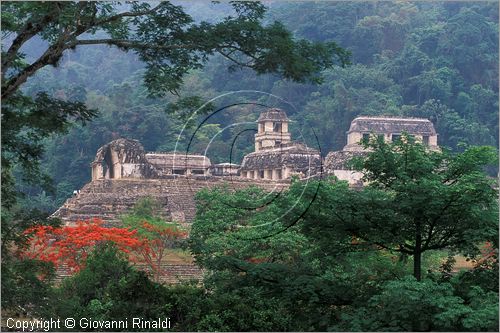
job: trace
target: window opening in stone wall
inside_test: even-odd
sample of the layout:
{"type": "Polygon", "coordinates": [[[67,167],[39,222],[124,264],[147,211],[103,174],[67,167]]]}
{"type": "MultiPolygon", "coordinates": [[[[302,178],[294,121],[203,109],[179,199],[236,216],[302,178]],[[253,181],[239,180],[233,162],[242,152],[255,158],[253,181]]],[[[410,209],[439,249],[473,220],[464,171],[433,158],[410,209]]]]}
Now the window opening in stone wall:
{"type": "Polygon", "coordinates": [[[107,163],[103,163],[102,171],[103,170],[102,176],[103,178],[107,178],[108,177],[109,179],[109,175],[107,175],[108,171],[108,167],[107,163]]]}
{"type": "Polygon", "coordinates": [[[282,124],[280,123],[273,123],[273,132],[282,132],[282,124]]]}
{"type": "Polygon", "coordinates": [[[104,159],[105,165],[103,169],[104,169],[104,174],[105,178],[111,179],[115,178],[114,171],[112,154],[111,149],[112,148],[108,147],[104,156],[104,159]],[[106,176],[107,174],[107,178],[106,176]]]}
{"type": "Polygon", "coordinates": [[[370,134],[368,133],[363,133],[362,142],[364,143],[368,143],[370,138],[370,134]]]}
{"type": "Polygon", "coordinates": [[[392,138],[391,136],[392,142],[396,142],[400,140],[401,139],[401,135],[399,134],[392,134],[392,138]]]}

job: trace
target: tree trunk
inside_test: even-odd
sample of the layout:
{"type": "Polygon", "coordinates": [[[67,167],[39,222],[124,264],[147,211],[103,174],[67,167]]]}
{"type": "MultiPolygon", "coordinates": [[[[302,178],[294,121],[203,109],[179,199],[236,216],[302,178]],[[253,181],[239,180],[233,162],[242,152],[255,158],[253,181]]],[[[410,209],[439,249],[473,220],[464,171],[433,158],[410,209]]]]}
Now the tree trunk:
{"type": "Polygon", "coordinates": [[[159,256],[159,258],[157,260],[157,265],[156,282],[159,283],[160,283],[161,273],[161,256],[159,256]]]}
{"type": "Polygon", "coordinates": [[[421,223],[417,221],[416,226],[415,243],[414,256],[413,254],[414,260],[414,267],[413,274],[417,281],[421,281],[421,257],[422,253],[421,252],[422,242],[421,227],[421,223]]]}

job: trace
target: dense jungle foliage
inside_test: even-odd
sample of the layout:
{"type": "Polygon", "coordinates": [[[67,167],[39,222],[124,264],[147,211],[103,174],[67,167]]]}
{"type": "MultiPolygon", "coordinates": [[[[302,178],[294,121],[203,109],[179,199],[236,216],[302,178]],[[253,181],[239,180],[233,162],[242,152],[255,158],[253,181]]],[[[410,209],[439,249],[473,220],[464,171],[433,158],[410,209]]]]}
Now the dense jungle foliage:
{"type": "MultiPolygon", "coordinates": [[[[204,272],[203,285],[196,281],[174,285],[161,285],[130,264],[124,251],[118,251],[119,244],[100,244],[87,259],[82,270],[58,286],[41,289],[36,302],[31,303],[31,311],[47,318],[65,317],[90,318],[100,321],[121,320],[140,316],[145,319],[170,318],[173,331],[498,331],[498,214],[497,191],[493,188],[494,180],[484,175],[483,166],[499,158],[491,147],[472,147],[459,154],[431,152],[407,137],[408,141],[391,144],[372,142],[373,153],[356,167],[365,169],[370,185],[358,190],[349,188],[347,183],[328,180],[294,181],[289,189],[273,197],[256,186],[235,192],[225,189],[204,189],[197,194],[197,213],[186,246],[204,272]],[[475,260],[467,270],[455,268],[455,254],[461,254],[475,260]],[[374,163],[386,159],[386,164],[374,163]]],[[[153,221],[156,213],[154,200],[144,199],[123,219],[128,226],[142,220],[153,221]]],[[[165,251],[173,251],[167,245],[165,251]]]]}
{"type": "MultiPolygon", "coordinates": [[[[460,144],[498,146],[498,5],[492,2],[474,3],[453,2],[435,3],[384,2],[372,3],[339,2],[307,3],[272,3],[266,15],[266,21],[279,20],[298,37],[320,42],[333,41],[352,52],[351,66],[328,69],[323,74],[323,85],[293,83],[276,75],[258,75],[250,69],[228,70],[229,61],[221,56],[213,56],[203,69],[193,70],[185,80],[180,93],[184,96],[198,95],[207,100],[231,91],[252,90],[268,92],[281,97],[286,103],[262,94],[244,92],[214,101],[216,108],[239,102],[260,102],[284,108],[294,122],[292,129],[294,137],[322,150],[323,154],[343,147],[350,121],[358,115],[378,115],[383,114],[427,117],[433,121],[439,134],[439,144],[457,151],[462,149],[460,144]],[[319,142],[311,135],[313,127],[319,142]]],[[[47,140],[47,151],[42,163],[44,170],[53,180],[54,194],[29,186],[21,188],[28,194],[30,208],[34,203],[44,211],[52,211],[62,204],[67,197],[91,178],[89,164],[100,146],[118,137],[138,139],[148,151],[170,151],[174,149],[179,134],[185,123],[184,113],[171,105],[178,99],[172,94],[161,98],[150,98],[140,78],[145,68],[136,55],[106,46],[88,46],[66,53],[57,68],[46,67],[22,87],[30,95],[42,90],[56,97],[83,102],[90,108],[99,109],[99,116],[85,126],[74,125],[67,133],[47,140]]],[[[189,151],[204,152],[207,143],[218,131],[231,124],[255,120],[261,109],[247,105],[217,113],[200,130],[189,151]]],[[[226,162],[229,155],[227,141],[235,135],[230,128],[214,138],[208,153],[213,162],[226,162]]],[[[194,18],[216,20],[226,15],[217,7],[199,3],[188,5],[187,10],[194,18]]],[[[237,161],[253,149],[253,136],[249,132],[237,141],[234,153],[237,161]]],[[[191,133],[187,131],[180,139],[180,149],[184,149],[191,133]]],[[[26,54],[35,54],[40,45],[27,45],[26,54]]]]}
{"type": "MultiPolygon", "coordinates": [[[[254,2],[233,4],[200,2],[151,4],[142,3],[66,2],[2,3],[2,310],[5,316],[36,318],[90,317],[100,321],[137,317],[147,319],[170,318],[173,331],[498,331],[498,185],[492,175],[498,172],[498,3],[494,2],[270,2],[267,9],[254,2]],[[290,188],[269,201],[269,195],[255,186],[236,192],[206,189],[197,193],[197,213],[189,234],[170,228],[157,214],[154,201],[140,202],[123,220],[125,226],[156,245],[162,255],[180,247],[205,271],[203,282],[160,285],[160,268],[153,276],[137,269],[117,243],[98,241],[79,263],[79,272],[55,285],[53,264],[20,256],[34,237],[23,229],[59,227],[45,218],[90,179],[90,164],[99,146],[121,137],[140,140],[147,151],[187,150],[202,154],[211,139],[207,154],[213,162],[228,162],[230,149],[236,162],[253,150],[253,132],[242,129],[255,127],[254,121],[262,109],[258,104],[283,108],[292,120],[292,137],[320,150],[323,155],[343,148],[351,119],[359,115],[394,115],[430,118],[436,126],[443,151],[429,151],[408,137],[391,144],[375,140],[367,143],[374,151],[366,158],[352,161],[371,184],[358,190],[332,179],[303,182],[293,180],[290,188]],[[54,54],[31,76],[31,63],[55,40],[54,54]],[[64,38],[65,34],[106,39],[105,31],[114,41],[98,45],[91,40],[64,38]],[[129,21],[113,21],[115,10],[126,11],[129,21]],[[460,271],[455,264],[457,258],[470,260],[467,269],[460,271]],[[179,41],[190,45],[185,51],[171,51],[179,41]],[[195,127],[215,110],[223,110],[212,115],[194,135],[195,127]],[[6,46],[14,40],[24,46],[18,49],[6,46]],[[197,113],[193,111],[208,100],[212,101],[197,113]],[[32,18],[39,24],[20,24],[32,18]],[[10,35],[22,28],[26,34],[10,35]],[[234,148],[227,145],[237,135],[234,148]],[[172,42],[167,47],[157,40],[172,42]]],[[[76,256],[81,254],[71,245],[83,243],[79,237],[65,240],[76,256]]]]}

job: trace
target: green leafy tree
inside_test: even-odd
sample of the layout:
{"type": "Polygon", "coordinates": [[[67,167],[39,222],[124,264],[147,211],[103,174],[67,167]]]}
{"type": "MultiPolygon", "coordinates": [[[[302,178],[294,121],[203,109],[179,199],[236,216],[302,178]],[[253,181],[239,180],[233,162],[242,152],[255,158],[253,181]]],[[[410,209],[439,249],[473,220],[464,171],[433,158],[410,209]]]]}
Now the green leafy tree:
{"type": "MultiPolygon", "coordinates": [[[[437,46],[440,53],[445,54],[451,59],[456,67],[463,75],[466,80],[473,83],[484,83],[489,79],[487,73],[486,68],[491,68],[492,63],[495,62],[495,54],[489,51],[494,45],[498,45],[498,31],[495,26],[486,20],[482,13],[477,8],[463,8],[455,15],[448,20],[445,26],[437,46]]],[[[499,53],[496,53],[497,58],[499,53]]]]}
{"type": "Polygon", "coordinates": [[[473,323],[482,316],[487,319],[482,327],[489,330],[495,327],[495,303],[491,301],[499,291],[484,279],[496,271],[491,267],[475,270],[474,275],[465,274],[464,283],[447,280],[425,280],[418,284],[424,270],[431,279],[440,273],[438,251],[460,252],[471,257],[479,255],[481,246],[485,241],[497,239],[497,208],[494,182],[484,174],[483,167],[495,159],[495,151],[488,147],[471,148],[460,154],[430,150],[404,135],[401,141],[392,144],[376,141],[369,143],[372,152],[364,159],[356,161],[370,182],[363,190],[353,190],[344,182],[329,181],[293,182],[289,190],[282,192],[276,197],[252,188],[232,193],[224,189],[204,190],[197,195],[198,209],[189,240],[191,250],[198,264],[206,269],[205,285],[213,295],[224,295],[245,288],[254,289],[270,302],[276,301],[289,310],[282,313],[291,317],[292,326],[304,330],[473,330],[473,323]],[[473,292],[486,296],[483,310],[473,292]],[[418,308],[422,319],[408,319],[418,308]],[[392,305],[392,298],[400,300],[392,305]],[[414,273],[411,279],[403,278],[414,273]]]}
{"type": "MultiPolygon", "coordinates": [[[[419,146],[418,151],[430,160],[418,160],[430,171],[418,173],[420,193],[411,209],[401,209],[409,204],[409,193],[399,193],[374,183],[362,190],[353,190],[344,182],[327,181],[297,182],[269,203],[269,195],[254,188],[233,193],[223,189],[205,190],[198,193],[198,211],[188,243],[197,263],[206,270],[204,285],[209,291],[209,302],[215,302],[219,297],[226,298],[243,289],[253,290],[254,295],[262,295],[261,305],[278,302],[281,316],[291,320],[285,324],[301,330],[473,330],[477,319],[483,317],[486,321],[479,326],[491,331],[498,322],[495,313],[496,305],[493,300],[498,291],[494,282],[488,282],[495,273],[494,267],[484,267],[455,280],[425,279],[419,283],[415,277],[404,277],[423,270],[430,279],[441,274],[439,265],[445,256],[435,251],[462,251],[473,256],[485,240],[496,237],[496,220],[495,193],[480,166],[491,159],[492,151],[486,148],[474,149],[453,157],[441,152],[432,153],[419,146]],[[423,215],[435,220],[431,239],[426,238],[430,227],[424,224],[422,242],[429,245],[421,247],[419,266],[407,259],[413,254],[400,251],[400,243],[409,247],[415,244],[415,228],[409,210],[433,208],[423,215]],[[457,176],[444,182],[453,189],[453,195],[446,196],[447,191],[430,180],[442,173],[457,176]],[[429,188],[440,191],[436,202],[424,201],[420,198],[433,193],[429,188]],[[477,186],[486,194],[471,200],[467,196],[477,186]],[[433,168],[431,162],[446,162],[448,171],[441,167],[433,168]],[[477,206],[463,212],[464,201],[477,206]],[[442,211],[448,200],[459,200],[456,208],[453,202],[442,211]],[[410,313],[420,313],[413,321],[410,313]]],[[[252,327],[248,321],[225,325],[210,315],[205,323],[222,330],[252,327]]],[[[400,146],[394,145],[392,153],[404,156],[400,146]]],[[[394,155],[390,165],[395,166],[403,160],[394,155]]]]}
{"type": "Polygon", "coordinates": [[[201,288],[191,285],[169,286],[169,298],[170,316],[172,323],[175,323],[174,329],[180,331],[290,331],[294,329],[294,320],[291,316],[286,305],[277,298],[269,297],[262,288],[254,287],[244,287],[230,291],[201,288]]]}
{"type": "Polygon", "coordinates": [[[463,299],[455,295],[451,284],[447,283],[440,284],[430,280],[416,281],[413,277],[388,282],[384,285],[379,294],[375,295],[363,306],[358,308],[353,313],[345,312],[340,323],[332,327],[333,330],[368,331],[498,331],[498,304],[495,300],[499,294],[494,292],[486,293],[477,286],[471,293],[471,299],[467,302],[463,299]]]}
{"type": "Polygon", "coordinates": [[[370,183],[360,194],[363,204],[358,207],[348,207],[339,217],[340,221],[358,237],[380,247],[412,256],[414,261],[414,276],[419,281],[421,277],[421,256],[427,250],[447,249],[458,251],[471,255],[478,254],[479,242],[492,241],[496,236],[498,218],[497,193],[494,187],[494,180],[489,178],[483,170],[485,166],[496,162],[496,153],[492,147],[473,147],[455,156],[443,151],[430,151],[409,136],[405,134],[400,141],[388,144],[379,138],[368,143],[367,147],[373,149],[367,158],[354,161],[356,168],[364,173],[364,180],[370,183]],[[349,213],[357,213],[353,217],[349,217],[349,213]]]}
{"type": "Polygon", "coordinates": [[[14,317],[20,317],[36,313],[40,313],[47,306],[47,300],[52,297],[51,285],[55,274],[53,265],[36,260],[7,260],[3,259],[1,264],[2,276],[3,281],[1,286],[2,296],[1,305],[4,315],[9,314],[14,317]]]}
{"type": "Polygon", "coordinates": [[[23,171],[23,178],[28,184],[41,183],[46,186],[50,185],[50,181],[46,175],[42,173],[39,167],[39,160],[44,150],[43,144],[45,139],[51,135],[65,130],[70,120],[85,122],[95,115],[95,110],[87,109],[83,103],[62,101],[49,96],[45,93],[40,93],[34,98],[24,96],[17,92],[15,95],[4,99],[2,103],[2,131],[1,135],[2,143],[2,207],[11,208],[17,198],[14,186],[15,181],[12,174],[13,165],[20,165],[23,171]]]}
{"type": "Polygon", "coordinates": [[[218,53],[234,62],[235,66],[249,67],[261,73],[276,72],[288,78],[303,81],[308,80],[319,81],[318,71],[333,64],[336,58],[343,63],[347,62],[348,53],[339,48],[335,43],[315,44],[305,41],[295,41],[280,23],[275,23],[265,27],[260,22],[265,12],[265,7],[259,3],[253,2],[233,3],[235,14],[216,24],[205,22],[198,24],[179,6],[166,2],[153,6],[147,3],[130,3],[127,10],[121,11],[113,4],[97,2],[82,2],[78,3],[52,3],[26,4],[7,3],[3,5],[5,32],[15,32],[16,36],[2,59],[2,74],[4,79],[2,97],[9,97],[36,71],[48,65],[56,65],[65,51],[84,45],[110,45],[136,52],[147,65],[145,80],[152,93],[161,94],[179,89],[184,75],[190,69],[199,68],[209,55],[218,53]],[[14,67],[24,62],[20,47],[38,34],[50,44],[42,56],[28,66],[14,67]],[[88,38],[88,34],[95,35],[98,30],[106,33],[106,38],[88,38]],[[9,69],[19,69],[10,74],[9,69]]]}
{"type": "Polygon", "coordinates": [[[125,226],[133,230],[137,230],[138,234],[146,246],[140,248],[139,260],[144,260],[151,270],[155,281],[159,283],[163,274],[169,274],[162,267],[166,255],[175,248],[179,249],[187,235],[187,231],[180,227],[178,223],[173,222],[169,222],[159,216],[160,206],[154,199],[147,197],[138,201],[134,207],[131,214],[123,216],[122,220],[125,226]]]}
{"type": "MultiPolygon", "coordinates": [[[[197,215],[190,234],[189,243],[197,264],[206,269],[204,284],[212,295],[229,299],[242,290],[253,292],[252,303],[259,294],[261,307],[255,310],[275,309],[285,321],[269,321],[269,328],[277,329],[286,325],[298,330],[327,330],[344,309],[366,301],[382,282],[395,277],[401,277],[410,272],[404,263],[397,260],[394,255],[374,251],[370,248],[352,244],[352,237],[347,234],[337,234],[324,229],[316,229],[319,214],[331,215],[324,209],[330,205],[331,195],[342,196],[340,192],[332,191],[332,187],[337,188],[338,184],[317,187],[318,182],[311,182],[308,186],[296,181],[289,191],[282,192],[277,198],[255,188],[251,188],[233,193],[223,189],[199,191],[197,215]],[[311,203],[311,197],[317,198],[311,203]]],[[[231,326],[223,329],[251,329],[253,324],[247,321],[243,326],[231,326]]],[[[346,195],[342,200],[351,199],[346,195]]]]}
{"type": "Polygon", "coordinates": [[[408,112],[408,115],[427,118],[433,122],[441,138],[439,144],[444,147],[460,151],[460,147],[464,145],[483,145],[494,144],[495,140],[491,134],[491,130],[481,122],[470,118],[465,118],[456,111],[448,107],[439,100],[430,99],[425,102],[419,107],[408,112]]]}
{"type": "MultiPolygon", "coordinates": [[[[62,285],[54,290],[54,297],[45,310],[46,316],[61,317],[83,317],[98,320],[124,320],[128,318],[141,317],[147,320],[154,320],[165,316],[166,291],[164,287],[149,280],[144,272],[134,270],[126,259],[122,257],[114,246],[110,244],[102,244],[88,257],[86,267],[76,275],[63,281],[62,285]]],[[[133,329],[130,327],[124,330],[133,329]]]]}

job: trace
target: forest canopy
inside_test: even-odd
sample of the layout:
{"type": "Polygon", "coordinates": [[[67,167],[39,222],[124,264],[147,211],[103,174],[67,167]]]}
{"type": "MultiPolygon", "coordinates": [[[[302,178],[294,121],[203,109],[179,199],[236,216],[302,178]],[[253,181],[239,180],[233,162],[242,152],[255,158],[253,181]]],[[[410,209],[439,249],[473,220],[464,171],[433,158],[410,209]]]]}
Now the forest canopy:
{"type": "MultiPolygon", "coordinates": [[[[85,100],[86,90],[75,72],[77,87],[59,95],[47,90],[47,81],[41,70],[61,66],[68,54],[88,48],[95,52],[95,46],[104,45],[122,53],[135,55],[142,65],[142,80],[137,82],[135,86],[145,86],[147,98],[158,98],[168,94],[178,96],[186,75],[194,70],[201,69],[214,54],[228,60],[232,70],[246,68],[258,74],[272,73],[297,82],[321,83],[321,71],[336,64],[345,65],[349,62],[349,53],[333,42],[310,42],[305,39],[296,39],[280,22],[261,24],[267,8],[258,2],[232,2],[227,10],[228,15],[215,22],[201,21],[196,22],[182,7],[165,1],[154,5],[146,2],[115,3],[82,1],[78,2],[3,2],[2,8],[2,174],[4,205],[8,208],[14,200],[11,170],[14,165],[19,166],[27,181],[33,182],[47,179],[45,174],[40,174],[39,161],[45,150],[44,140],[64,131],[74,123],[85,123],[94,118],[101,107],[91,108],[85,100]],[[33,92],[26,91],[24,84],[33,76],[43,77],[43,83],[33,92]],[[28,56],[25,48],[35,45],[28,56]]],[[[177,101],[184,106],[193,107],[193,103],[201,98],[192,94],[177,101]]],[[[89,58],[93,63],[105,60],[98,56],[89,58]]]]}
{"type": "Polygon", "coordinates": [[[2,310],[15,317],[61,318],[79,315],[104,320],[120,320],[127,317],[171,318],[176,331],[498,331],[498,181],[490,175],[498,173],[499,126],[498,121],[498,2],[336,2],[110,2],[2,2],[2,310]],[[253,125],[262,107],[280,107],[288,113],[293,138],[319,149],[322,155],[343,149],[350,122],[360,114],[429,118],[437,129],[439,149],[429,149],[404,133],[392,143],[366,139],[367,156],[351,160],[350,166],[363,174],[364,186],[354,187],[333,177],[300,181],[296,178],[269,203],[265,191],[252,185],[239,191],[206,188],[196,193],[197,213],[192,224],[167,220],[154,198],[139,200],[114,229],[91,220],[61,227],[58,219],[46,219],[91,178],[89,166],[100,146],[119,138],[137,139],[148,152],[186,151],[207,154],[212,163],[237,162],[254,150],[254,131],[242,131],[233,124],[253,125]],[[175,285],[163,283],[168,271],[163,264],[173,258],[203,273],[201,280],[175,285]],[[73,274],[55,285],[56,270],[66,265],[73,274]]]}
{"type": "MultiPolygon", "coordinates": [[[[498,8],[496,3],[470,3],[350,2],[302,3],[271,3],[263,18],[265,26],[277,20],[298,39],[303,38],[313,43],[334,41],[352,54],[350,67],[325,69],[321,74],[323,83],[319,85],[292,82],[273,74],[260,75],[248,68],[229,68],[233,63],[222,55],[212,55],[204,67],[187,71],[179,92],[184,97],[199,96],[203,102],[227,92],[245,90],[265,91],[276,95],[293,104],[284,106],[293,123],[292,132],[300,128],[306,142],[313,140],[313,127],[323,152],[341,149],[345,143],[345,133],[351,120],[358,115],[397,115],[428,118],[433,121],[439,135],[439,144],[459,152],[463,144],[498,146],[498,8]]],[[[178,97],[168,94],[162,97],[151,97],[141,79],[148,71],[139,54],[125,53],[114,47],[92,45],[65,52],[57,68],[46,67],[27,81],[22,90],[29,97],[45,90],[49,97],[83,103],[89,109],[99,109],[99,116],[86,126],[74,125],[64,134],[43,141],[46,148],[41,168],[54,180],[55,197],[48,197],[41,190],[28,186],[21,189],[33,194],[43,209],[53,210],[76,189],[86,183],[90,177],[88,165],[99,147],[118,137],[138,139],[148,151],[170,151],[174,149],[175,140],[183,125],[178,97]]],[[[209,137],[229,124],[254,119],[256,111],[249,106],[243,106],[236,111],[220,113],[201,129],[200,135],[209,137]]],[[[233,13],[230,5],[197,4],[183,5],[197,27],[202,19],[212,23],[233,13]]],[[[225,133],[215,138],[208,153],[213,162],[226,162],[227,156],[224,142],[233,134],[225,133]]],[[[252,149],[253,138],[245,135],[233,148],[237,161],[252,149]]],[[[45,44],[37,39],[21,49],[31,60],[45,44]]],[[[274,103],[268,97],[247,93],[238,95],[238,101],[253,100],[274,103]]],[[[206,144],[192,147],[193,152],[203,152],[206,144]]],[[[218,107],[228,102],[221,98],[218,107]]],[[[180,144],[187,144],[187,135],[180,144]]]]}

